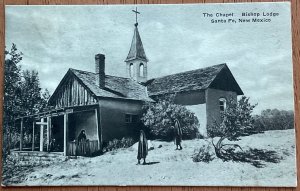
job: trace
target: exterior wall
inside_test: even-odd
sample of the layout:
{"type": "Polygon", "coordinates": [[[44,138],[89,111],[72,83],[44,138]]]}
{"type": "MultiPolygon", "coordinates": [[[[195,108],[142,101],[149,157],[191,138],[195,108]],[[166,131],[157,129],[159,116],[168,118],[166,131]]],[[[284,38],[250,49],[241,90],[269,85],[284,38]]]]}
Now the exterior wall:
{"type": "Polygon", "coordinates": [[[59,91],[55,92],[55,94],[49,103],[51,106],[55,106],[55,108],[60,108],[73,106],[77,106],[88,105],[97,103],[97,101],[95,97],[83,86],[73,77],[68,77],[70,78],[66,79],[64,83],[58,87],[59,91]]]}
{"type": "Polygon", "coordinates": [[[175,99],[175,103],[178,104],[184,105],[186,108],[193,112],[198,119],[200,125],[199,127],[199,131],[201,135],[206,135],[206,125],[207,121],[206,112],[206,107],[205,100],[206,102],[205,95],[205,91],[195,91],[193,92],[186,92],[177,94],[175,99]]]}
{"type": "Polygon", "coordinates": [[[205,91],[195,91],[191,92],[187,92],[179,93],[176,95],[175,102],[176,104],[187,105],[191,105],[204,104],[206,102],[205,95],[205,91]]]}
{"type": "Polygon", "coordinates": [[[207,119],[206,108],[206,104],[198,104],[196,105],[190,105],[184,106],[188,109],[193,112],[198,119],[200,125],[199,128],[199,133],[204,136],[208,135],[207,134],[207,119]]]}
{"type": "Polygon", "coordinates": [[[130,137],[135,136],[135,132],[138,131],[137,128],[140,128],[140,124],[129,124],[125,122],[125,115],[127,114],[136,115],[140,116],[142,109],[142,102],[141,102],[126,100],[106,99],[102,99],[99,101],[100,109],[100,125],[102,133],[102,138],[103,142],[107,142],[114,139],[120,139],[124,137],[130,137]]]}
{"type": "Polygon", "coordinates": [[[143,82],[147,81],[147,62],[139,60],[134,60],[126,62],[127,77],[130,78],[134,79],[134,80],[139,82],[143,82]],[[143,64],[144,67],[143,72],[143,76],[140,75],[140,64],[143,64]],[[131,75],[131,73],[130,64],[132,63],[133,65],[133,71],[131,75]]]}
{"type": "Polygon", "coordinates": [[[220,111],[219,100],[221,98],[225,98],[227,101],[232,98],[235,100],[237,100],[237,96],[236,92],[213,89],[210,88],[206,90],[206,106],[207,122],[207,126],[209,129],[209,126],[213,125],[214,121],[219,122],[221,121],[220,111]]]}
{"type": "Polygon", "coordinates": [[[77,140],[77,138],[80,133],[82,129],[84,129],[86,134],[87,139],[92,140],[98,140],[98,136],[97,131],[98,133],[96,121],[95,110],[91,110],[89,111],[82,112],[71,114],[69,116],[69,141],[77,140]]]}

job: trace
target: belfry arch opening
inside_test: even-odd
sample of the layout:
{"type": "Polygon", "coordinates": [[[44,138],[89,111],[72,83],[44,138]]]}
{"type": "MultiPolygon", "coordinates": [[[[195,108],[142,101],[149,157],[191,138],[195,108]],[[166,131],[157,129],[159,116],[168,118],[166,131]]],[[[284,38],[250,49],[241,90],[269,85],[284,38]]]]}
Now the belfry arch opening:
{"type": "Polygon", "coordinates": [[[134,68],[133,63],[130,63],[129,67],[129,71],[130,77],[133,77],[134,68]]]}
{"type": "Polygon", "coordinates": [[[144,64],[142,63],[140,63],[139,68],[139,73],[140,77],[144,77],[144,64]]]}

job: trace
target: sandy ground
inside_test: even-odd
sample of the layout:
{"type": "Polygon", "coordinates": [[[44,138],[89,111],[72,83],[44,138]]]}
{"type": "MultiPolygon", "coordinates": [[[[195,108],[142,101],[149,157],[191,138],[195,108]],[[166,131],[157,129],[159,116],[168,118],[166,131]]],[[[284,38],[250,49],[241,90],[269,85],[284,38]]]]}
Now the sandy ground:
{"type": "Polygon", "coordinates": [[[248,163],[234,162],[224,162],[216,157],[211,163],[193,162],[191,158],[196,149],[207,143],[204,139],[183,141],[183,151],[175,150],[174,142],[167,142],[151,141],[155,149],[150,151],[147,159],[148,165],[136,165],[136,161],[137,150],[135,145],[127,149],[122,149],[105,153],[104,155],[92,158],[84,158],[72,159],[44,168],[39,167],[35,168],[33,172],[26,177],[24,182],[18,185],[121,185],[208,185],[228,186],[232,185],[237,186],[296,186],[295,149],[294,130],[285,130],[283,131],[269,131],[262,134],[258,134],[244,137],[238,142],[244,150],[250,147],[272,150],[276,151],[282,158],[280,163],[264,163],[267,165],[262,168],[257,168],[248,163]],[[158,148],[159,144],[163,147],[158,148]]]}

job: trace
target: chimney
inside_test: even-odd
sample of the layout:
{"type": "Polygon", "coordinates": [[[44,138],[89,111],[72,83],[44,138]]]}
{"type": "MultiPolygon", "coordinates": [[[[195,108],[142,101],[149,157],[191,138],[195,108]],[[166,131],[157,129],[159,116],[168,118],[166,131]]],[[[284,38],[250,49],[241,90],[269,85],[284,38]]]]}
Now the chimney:
{"type": "Polygon", "coordinates": [[[98,75],[99,79],[97,82],[98,86],[103,89],[105,86],[105,55],[101,54],[96,54],[95,57],[95,73],[98,75]]]}

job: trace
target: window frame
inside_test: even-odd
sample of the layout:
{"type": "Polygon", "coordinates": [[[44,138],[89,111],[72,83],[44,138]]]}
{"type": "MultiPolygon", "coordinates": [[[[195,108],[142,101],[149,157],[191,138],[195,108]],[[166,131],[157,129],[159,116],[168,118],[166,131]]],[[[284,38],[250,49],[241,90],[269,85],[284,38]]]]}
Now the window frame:
{"type": "Polygon", "coordinates": [[[125,123],[128,124],[133,124],[138,122],[138,115],[134,114],[126,113],[125,116],[125,123]]]}
{"type": "Polygon", "coordinates": [[[224,112],[225,111],[227,106],[227,102],[226,98],[222,97],[220,98],[219,99],[219,108],[221,112],[224,112]]]}

